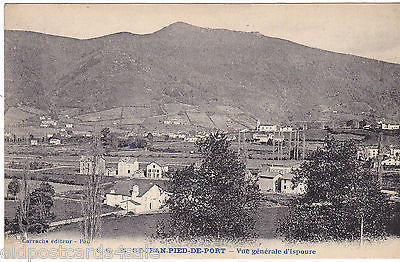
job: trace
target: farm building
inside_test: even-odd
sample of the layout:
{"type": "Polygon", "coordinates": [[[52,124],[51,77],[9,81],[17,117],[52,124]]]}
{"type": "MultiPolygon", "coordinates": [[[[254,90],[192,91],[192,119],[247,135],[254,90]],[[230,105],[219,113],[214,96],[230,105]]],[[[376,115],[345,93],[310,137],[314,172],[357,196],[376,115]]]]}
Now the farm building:
{"type": "Polygon", "coordinates": [[[166,185],[161,181],[154,181],[137,179],[133,179],[128,181],[120,181],[114,184],[114,185],[106,194],[104,204],[115,207],[120,207],[128,212],[132,212],[136,214],[140,214],[154,212],[158,212],[162,209],[162,205],[167,199],[169,195],[164,189],[166,185]]]}

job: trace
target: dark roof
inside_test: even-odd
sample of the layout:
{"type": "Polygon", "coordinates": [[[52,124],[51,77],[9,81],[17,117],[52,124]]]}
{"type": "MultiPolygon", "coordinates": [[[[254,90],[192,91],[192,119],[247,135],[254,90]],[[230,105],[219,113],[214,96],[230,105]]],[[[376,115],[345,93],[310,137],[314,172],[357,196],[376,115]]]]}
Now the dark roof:
{"type": "Polygon", "coordinates": [[[133,200],[126,200],[121,202],[130,202],[134,204],[135,205],[141,205],[141,204],[133,200]]]}
{"type": "Polygon", "coordinates": [[[130,192],[134,185],[137,185],[139,188],[139,195],[137,196],[141,196],[145,194],[149,189],[155,185],[159,187],[163,190],[165,190],[166,186],[166,185],[165,181],[161,180],[139,179],[131,179],[129,180],[117,181],[112,187],[108,189],[106,193],[120,195],[124,195],[129,196],[132,194],[130,192]],[[115,190],[115,193],[109,193],[112,191],[110,190],[115,190]]]}
{"type": "Polygon", "coordinates": [[[280,173],[279,172],[263,171],[261,171],[259,177],[262,178],[274,178],[278,175],[280,175],[280,173]]]}
{"type": "Polygon", "coordinates": [[[168,166],[168,165],[167,161],[163,160],[164,159],[160,159],[158,160],[149,162],[148,164],[155,163],[162,167],[168,166]]]}

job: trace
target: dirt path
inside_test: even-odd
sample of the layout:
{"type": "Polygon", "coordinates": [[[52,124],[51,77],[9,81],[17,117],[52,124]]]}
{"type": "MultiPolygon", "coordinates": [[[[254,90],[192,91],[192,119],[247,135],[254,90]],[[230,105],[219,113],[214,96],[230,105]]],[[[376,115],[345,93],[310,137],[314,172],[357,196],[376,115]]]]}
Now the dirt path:
{"type": "MultiPolygon", "coordinates": [[[[79,222],[84,221],[85,217],[79,217],[77,218],[66,219],[58,221],[57,221],[50,223],[49,227],[53,227],[75,223],[79,222]]],[[[114,211],[106,213],[100,215],[100,217],[103,217],[111,215],[122,215],[126,213],[126,210],[121,210],[117,211],[114,211]]]]}

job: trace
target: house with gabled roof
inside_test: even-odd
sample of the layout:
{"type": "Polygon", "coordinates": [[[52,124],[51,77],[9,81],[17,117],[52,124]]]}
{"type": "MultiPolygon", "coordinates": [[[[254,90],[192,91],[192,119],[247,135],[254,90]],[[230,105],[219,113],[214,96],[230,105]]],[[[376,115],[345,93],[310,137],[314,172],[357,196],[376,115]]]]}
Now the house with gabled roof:
{"type": "Polygon", "coordinates": [[[168,171],[168,167],[166,162],[162,160],[158,160],[156,161],[151,163],[147,165],[146,170],[146,177],[149,178],[156,179],[165,178],[165,175],[168,171]]]}
{"type": "Polygon", "coordinates": [[[305,192],[305,184],[300,184],[294,188],[293,185],[294,170],[298,169],[301,165],[302,161],[290,160],[280,161],[272,160],[266,162],[261,168],[262,172],[259,173],[258,180],[260,191],[265,193],[269,192],[289,194],[301,194],[305,192]]]}
{"type": "Polygon", "coordinates": [[[129,212],[137,214],[141,214],[155,212],[159,212],[163,209],[163,205],[169,196],[169,193],[165,190],[166,186],[164,182],[165,181],[140,179],[130,179],[132,180],[119,181],[114,184],[108,191],[105,196],[104,204],[115,207],[119,207],[129,212]]]}

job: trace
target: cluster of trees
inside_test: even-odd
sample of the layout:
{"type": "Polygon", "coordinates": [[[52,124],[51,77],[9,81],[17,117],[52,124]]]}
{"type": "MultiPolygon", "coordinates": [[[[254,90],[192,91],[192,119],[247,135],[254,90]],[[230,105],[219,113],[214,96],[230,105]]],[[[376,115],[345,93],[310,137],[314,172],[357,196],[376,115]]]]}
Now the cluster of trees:
{"type": "Polygon", "coordinates": [[[7,190],[7,198],[8,198],[10,194],[11,196],[16,197],[16,196],[20,191],[20,184],[18,180],[14,178],[8,185],[7,190]]]}
{"type": "Polygon", "coordinates": [[[35,189],[31,192],[28,191],[27,183],[25,180],[23,188],[19,183],[18,180],[15,180],[9,184],[9,189],[14,194],[22,193],[19,200],[15,218],[11,220],[5,220],[5,230],[14,233],[25,233],[25,237],[27,233],[42,233],[47,231],[50,223],[55,217],[51,209],[54,203],[53,198],[55,194],[55,190],[49,183],[43,182],[35,189]]]}
{"type": "Polygon", "coordinates": [[[277,231],[284,239],[291,241],[325,241],[330,240],[339,241],[344,240],[371,239],[382,238],[386,236],[386,226],[390,218],[390,204],[386,196],[381,192],[377,174],[356,158],[357,147],[351,142],[339,142],[328,139],[326,148],[313,151],[308,159],[295,173],[293,187],[301,183],[306,185],[306,193],[294,199],[290,205],[288,215],[280,221],[280,225],[277,231]]]}
{"type": "Polygon", "coordinates": [[[105,128],[101,131],[100,136],[101,134],[100,139],[102,144],[105,149],[113,150],[117,150],[119,148],[123,148],[127,147],[132,148],[146,148],[147,146],[147,140],[143,138],[139,137],[131,136],[127,138],[118,138],[116,134],[111,132],[109,128],[105,128]]]}
{"type": "MultiPolygon", "coordinates": [[[[280,220],[277,232],[279,236],[288,241],[327,241],[358,240],[384,238],[387,234],[387,227],[391,214],[390,204],[387,197],[381,192],[376,173],[356,158],[357,147],[351,142],[339,142],[328,139],[326,148],[312,152],[307,161],[295,172],[294,187],[302,183],[306,185],[307,191],[290,202],[287,216],[280,220]]],[[[184,238],[201,237],[235,239],[256,236],[254,227],[258,206],[261,199],[256,180],[246,178],[244,164],[230,148],[230,144],[224,134],[213,134],[197,143],[198,149],[202,157],[200,167],[196,168],[192,166],[170,174],[171,178],[169,191],[171,195],[166,204],[170,212],[169,219],[161,223],[158,230],[159,236],[184,238]]]]}
{"type": "Polygon", "coordinates": [[[244,164],[230,147],[230,143],[224,134],[216,133],[197,142],[197,147],[203,158],[199,168],[192,166],[170,174],[170,187],[168,191],[171,195],[166,204],[170,212],[169,219],[160,224],[158,231],[160,237],[177,237],[182,239],[195,237],[235,239],[240,238],[247,238],[253,236],[255,232],[254,228],[257,211],[261,197],[256,181],[246,177],[244,164]]]}

